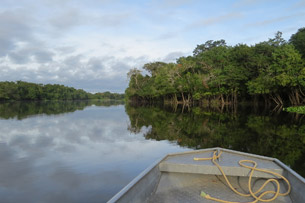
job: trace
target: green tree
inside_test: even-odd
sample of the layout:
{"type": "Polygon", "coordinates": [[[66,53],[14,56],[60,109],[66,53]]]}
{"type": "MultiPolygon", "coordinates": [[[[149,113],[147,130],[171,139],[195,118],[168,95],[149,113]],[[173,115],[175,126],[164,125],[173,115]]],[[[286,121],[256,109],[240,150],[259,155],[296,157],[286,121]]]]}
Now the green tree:
{"type": "Polygon", "coordinates": [[[222,40],[212,41],[214,40],[209,40],[207,41],[203,44],[197,45],[193,52],[194,57],[195,56],[199,56],[198,55],[215,47],[223,46],[224,48],[226,45],[226,44],[225,40],[221,39],[222,40]]]}
{"type": "Polygon", "coordinates": [[[145,102],[155,102],[162,101],[176,104],[181,103],[185,105],[193,104],[193,100],[200,104],[207,103],[222,104],[237,104],[238,100],[246,101],[250,101],[254,100],[256,104],[264,99],[266,105],[278,105],[283,106],[284,104],[297,105],[305,103],[305,71],[304,60],[297,51],[302,52],[303,48],[295,48],[303,43],[302,37],[305,29],[301,28],[297,33],[292,36],[289,45],[283,38],[281,32],[277,32],[274,37],[266,41],[250,46],[243,44],[239,44],[235,46],[227,46],[225,40],[220,40],[216,41],[210,40],[196,47],[193,52],[193,56],[181,57],[177,59],[175,63],[154,62],[145,64],[143,69],[149,72],[149,75],[142,75],[140,70],[134,68],[128,73],[129,85],[126,91],[126,97],[131,100],[145,102]]]}
{"type": "Polygon", "coordinates": [[[305,28],[301,28],[296,32],[298,33],[293,34],[290,39],[289,42],[294,45],[295,48],[299,51],[303,58],[305,58],[305,28]]]}
{"type": "Polygon", "coordinates": [[[155,76],[159,69],[166,65],[166,63],[162,62],[151,62],[153,63],[148,63],[143,66],[143,69],[147,70],[152,76],[155,76]]]}

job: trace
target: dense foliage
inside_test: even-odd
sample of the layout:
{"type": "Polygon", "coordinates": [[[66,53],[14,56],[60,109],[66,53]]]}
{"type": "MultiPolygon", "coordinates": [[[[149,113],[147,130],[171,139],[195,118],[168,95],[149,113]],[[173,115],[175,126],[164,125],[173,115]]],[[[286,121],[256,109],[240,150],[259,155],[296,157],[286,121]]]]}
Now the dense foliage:
{"type": "Polygon", "coordinates": [[[182,109],[177,109],[154,106],[131,106],[127,103],[126,111],[130,119],[130,125],[128,128],[131,132],[136,133],[143,132],[146,128],[145,139],[168,140],[183,146],[196,149],[203,149],[213,147],[220,147],[278,158],[293,168],[305,177],[305,125],[303,121],[304,117],[297,117],[296,115],[283,112],[271,115],[270,110],[264,112],[264,109],[256,109],[239,106],[240,110],[236,113],[230,109],[219,111],[215,109],[198,107],[194,107],[182,113],[182,109]]]}
{"type": "Polygon", "coordinates": [[[44,85],[20,81],[15,82],[0,82],[0,100],[78,100],[97,99],[106,100],[108,99],[121,100],[124,98],[124,94],[112,93],[108,92],[92,94],[80,89],[76,89],[71,87],[67,87],[63,85],[55,84],[54,85],[48,84],[44,85]]]}
{"type": "Polygon", "coordinates": [[[94,95],[90,95],[90,98],[104,100],[121,100],[123,101],[125,96],[123,95],[125,94],[113,93],[112,93],[108,91],[100,93],[95,93],[94,95]]]}
{"type": "Polygon", "coordinates": [[[296,106],[292,107],[288,107],[283,109],[288,112],[292,112],[301,114],[305,114],[305,106],[296,106]]]}
{"type": "Polygon", "coordinates": [[[290,38],[289,43],[282,38],[282,33],[278,32],[275,37],[266,41],[251,46],[244,44],[238,44],[234,46],[227,46],[225,40],[213,41],[209,41],[196,47],[193,52],[192,56],[178,58],[176,63],[153,62],[144,65],[143,69],[150,73],[144,76],[139,69],[133,69],[128,72],[129,85],[125,92],[128,99],[134,101],[146,102],[163,101],[166,103],[176,103],[191,104],[195,102],[200,103],[235,104],[239,101],[244,101],[265,102],[266,105],[275,104],[279,106],[288,105],[299,105],[305,103],[305,59],[304,46],[305,28],[302,28],[290,38]]]}

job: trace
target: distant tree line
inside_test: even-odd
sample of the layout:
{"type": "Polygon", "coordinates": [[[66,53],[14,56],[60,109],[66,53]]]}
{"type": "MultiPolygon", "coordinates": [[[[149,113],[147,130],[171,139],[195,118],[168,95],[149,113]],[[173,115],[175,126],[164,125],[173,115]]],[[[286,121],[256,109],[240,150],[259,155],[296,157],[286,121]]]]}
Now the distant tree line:
{"type": "Polygon", "coordinates": [[[108,91],[101,93],[95,93],[93,96],[93,98],[103,100],[124,100],[125,96],[124,94],[114,93],[112,93],[108,91]]]}
{"type": "Polygon", "coordinates": [[[289,105],[300,105],[305,103],[305,28],[301,28],[296,33],[292,35],[289,41],[283,40],[281,32],[276,33],[275,37],[266,41],[251,46],[244,44],[238,44],[234,46],[228,46],[224,40],[213,41],[211,40],[197,46],[194,50],[192,56],[182,57],[178,58],[176,63],[153,62],[145,64],[143,68],[150,74],[143,75],[141,70],[135,68],[130,70],[128,74],[129,81],[129,85],[125,92],[127,100],[138,102],[152,102],[161,101],[167,103],[175,104],[214,103],[223,105],[228,104],[236,104],[241,101],[252,101],[256,103],[264,103],[269,106],[274,104],[278,106],[289,105]]]}
{"type": "Polygon", "coordinates": [[[47,85],[26,82],[22,81],[13,82],[4,82],[0,82],[0,100],[14,100],[18,101],[23,100],[86,100],[90,99],[109,100],[124,100],[124,94],[112,93],[108,92],[100,93],[94,93],[96,94],[89,93],[81,89],[76,89],[72,87],[67,87],[63,85],[55,84],[45,84],[47,85]]]}

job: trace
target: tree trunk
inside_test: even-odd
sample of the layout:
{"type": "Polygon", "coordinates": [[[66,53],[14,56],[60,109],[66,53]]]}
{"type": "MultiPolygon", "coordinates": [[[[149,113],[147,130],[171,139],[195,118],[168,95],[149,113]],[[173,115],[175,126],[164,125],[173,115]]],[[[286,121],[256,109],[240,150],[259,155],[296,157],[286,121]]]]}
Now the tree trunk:
{"type": "Polygon", "coordinates": [[[283,101],[280,95],[278,94],[276,94],[276,97],[281,106],[283,106],[283,101]]]}
{"type": "Polygon", "coordinates": [[[294,102],[292,96],[291,98],[291,93],[289,96],[289,100],[292,106],[293,104],[294,106],[294,102]]]}
{"type": "Polygon", "coordinates": [[[269,102],[267,97],[264,93],[263,98],[264,98],[265,106],[269,106],[269,102]]]}
{"type": "Polygon", "coordinates": [[[185,101],[184,95],[185,94],[181,93],[183,101],[183,104],[187,103],[185,101]]]}
{"type": "Polygon", "coordinates": [[[221,102],[223,106],[225,102],[224,99],[223,94],[221,94],[221,102]]]}
{"type": "Polygon", "coordinates": [[[297,105],[297,102],[295,98],[294,92],[291,92],[289,96],[289,98],[291,102],[292,105],[297,105]]]}
{"type": "Polygon", "coordinates": [[[189,92],[188,95],[187,103],[189,104],[191,99],[190,96],[189,92]]]}
{"type": "Polygon", "coordinates": [[[175,100],[174,99],[175,104],[178,104],[178,101],[176,93],[174,94],[174,98],[175,100]]]}
{"type": "Polygon", "coordinates": [[[295,92],[295,96],[297,104],[298,106],[300,104],[300,100],[298,90],[296,88],[295,92]]]}
{"type": "Polygon", "coordinates": [[[277,101],[277,98],[271,94],[270,97],[276,104],[277,106],[281,104],[277,101]]]}
{"type": "Polygon", "coordinates": [[[234,93],[234,100],[236,106],[238,102],[237,95],[237,90],[235,90],[234,93]]]}

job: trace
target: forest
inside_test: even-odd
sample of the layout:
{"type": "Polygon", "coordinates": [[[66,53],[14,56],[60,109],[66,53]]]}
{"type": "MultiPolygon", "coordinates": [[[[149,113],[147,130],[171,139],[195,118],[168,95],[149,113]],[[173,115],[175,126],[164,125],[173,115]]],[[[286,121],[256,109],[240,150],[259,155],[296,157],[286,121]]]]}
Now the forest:
{"type": "Polygon", "coordinates": [[[283,107],[288,106],[298,106],[305,103],[305,28],[300,28],[296,33],[292,35],[288,41],[284,40],[281,32],[277,32],[274,37],[266,41],[258,43],[254,45],[240,44],[233,46],[228,46],[223,39],[215,41],[211,40],[197,46],[194,50],[192,56],[182,57],[178,58],[175,63],[166,63],[158,61],[145,64],[142,70],[135,68],[130,70],[127,75],[129,79],[129,85],[125,92],[126,97],[129,101],[141,103],[151,103],[160,102],[172,104],[178,104],[189,105],[198,104],[209,105],[213,104],[220,105],[235,105],[242,102],[252,102],[255,104],[264,104],[267,106],[283,107]]]}
{"type": "Polygon", "coordinates": [[[90,99],[109,100],[124,100],[124,94],[106,92],[100,93],[94,93],[96,94],[89,93],[81,89],[75,89],[75,88],[57,84],[46,84],[46,85],[27,82],[21,81],[14,82],[10,82],[6,81],[7,82],[0,82],[0,101],[8,101],[35,100],[39,101],[52,100],[86,100],[90,99]]]}
{"type": "Polygon", "coordinates": [[[139,133],[145,131],[144,136],[146,139],[159,140],[168,140],[181,146],[196,149],[202,149],[214,147],[220,147],[272,157],[278,158],[285,163],[304,176],[305,174],[305,131],[304,116],[296,115],[282,111],[278,113],[270,114],[270,109],[265,111],[260,108],[256,109],[245,106],[239,106],[240,110],[236,113],[232,113],[229,109],[223,111],[210,108],[196,107],[190,108],[190,111],[186,111],[182,112],[180,108],[173,110],[172,106],[155,105],[151,106],[140,105],[135,105],[131,103],[125,103],[126,111],[130,119],[130,124],[127,129],[133,133],[139,133]]]}

